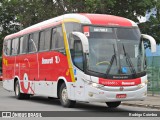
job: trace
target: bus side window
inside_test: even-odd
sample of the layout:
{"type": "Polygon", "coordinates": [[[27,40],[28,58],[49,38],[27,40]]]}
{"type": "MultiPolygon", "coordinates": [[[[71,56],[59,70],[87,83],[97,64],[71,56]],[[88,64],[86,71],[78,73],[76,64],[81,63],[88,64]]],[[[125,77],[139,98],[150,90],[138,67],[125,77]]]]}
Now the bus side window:
{"type": "Polygon", "coordinates": [[[26,36],[20,38],[20,54],[27,53],[28,51],[28,35],[24,35],[26,36]]]}
{"type": "Polygon", "coordinates": [[[39,37],[39,32],[35,32],[37,33],[34,33],[33,38],[34,43],[35,41],[35,45],[38,51],[38,49],[39,37]]]}
{"type": "Polygon", "coordinates": [[[20,48],[19,52],[20,54],[23,53],[23,48],[22,50],[23,46],[22,48],[23,42],[23,37],[20,37],[20,48]]]}
{"type": "Polygon", "coordinates": [[[4,52],[6,55],[10,55],[11,49],[11,40],[5,40],[3,48],[4,50],[4,52]]]}
{"type": "Polygon", "coordinates": [[[36,45],[35,41],[33,37],[33,34],[30,34],[29,37],[29,42],[28,40],[29,47],[28,45],[29,51],[28,49],[29,53],[36,52],[36,46],[34,45],[36,45]]]}
{"type": "Polygon", "coordinates": [[[55,42],[55,48],[62,49],[64,49],[64,43],[62,31],[62,27],[57,27],[56,37],[55,42]]]}
{"type": "Polygon", "coordinates": [[[63,53],[65,53],[64,44],[63,35],[62,31],[62,27],[56,27],[58,28],[54,28],[52,31],[52,44],[51,49],[59,51],[63,53]]]}
{"type": "Polygon", "coordinates": [[[51,45],[51,49],[55,49],[55,45],[56,33],[56,28],[53,28],[52,30],[52,34],[51,45]]]}
{"type": "Polygon", "coordinates": [[[42,51],[46,49],[44,49],[45,43],[45,36],[44,31],[41,31],[40,34],[39,47],[39,51],[42,51]]]}
{"type": "Polygon", "coordinates": [[[45,50],[49,50],[50,49],[50,45],[51,35],[51,29],[47,29],[46,31],[45,29],[45,44],[44,48],[45,50]]]}
{"type": "Polygon", "coordinates": [[[13,55],[17,55],[18,54],[19,44],[19,38],[16,38],[12,40],[12,49],[11,54],[13,55]]]}
{"type": "Polygon", "coordinates": [[[50,45],[51,33],[51,29],[47,29],[45,30],[40,32],[40,36],[39,47],[39,51],[45,51],[50,49],[50,45]]]}

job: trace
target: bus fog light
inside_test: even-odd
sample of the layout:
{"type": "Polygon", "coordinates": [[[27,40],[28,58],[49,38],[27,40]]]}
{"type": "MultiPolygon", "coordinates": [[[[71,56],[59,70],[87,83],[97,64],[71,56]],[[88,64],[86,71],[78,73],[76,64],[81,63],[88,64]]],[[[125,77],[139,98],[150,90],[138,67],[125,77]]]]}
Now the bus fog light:
{"type": "Polygon", "coordinates": [[[93,97],[93,93],[91,92],[90,92],[87,94],[91,97],[93,97]]]}

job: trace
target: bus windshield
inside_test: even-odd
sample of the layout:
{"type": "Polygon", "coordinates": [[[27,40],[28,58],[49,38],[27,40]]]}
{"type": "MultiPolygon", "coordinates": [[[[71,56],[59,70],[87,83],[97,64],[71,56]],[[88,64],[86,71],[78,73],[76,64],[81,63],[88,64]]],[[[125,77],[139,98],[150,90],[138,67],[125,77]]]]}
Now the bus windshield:
{"type": "Polygon", "coordinates": [[[112,27],[108,27],[90,26],[86,26],[84,27],[88,27],[88,31],[84,30],[84,34],[88,37],[89,43],[89,53],[87,57],[87,68],[89,71],[110,75],[129,75],[139,73],[144,71],[144,48],[143,41],[141,41],[141,35],[139,29],[134,27],[135,28],[112,27]]]}

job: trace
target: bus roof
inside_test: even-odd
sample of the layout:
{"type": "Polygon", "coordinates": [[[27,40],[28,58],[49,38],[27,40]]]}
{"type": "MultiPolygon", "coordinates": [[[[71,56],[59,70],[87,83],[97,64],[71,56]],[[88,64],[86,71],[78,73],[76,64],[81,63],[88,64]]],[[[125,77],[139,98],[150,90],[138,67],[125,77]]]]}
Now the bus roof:
{"type": "Polygon", "coordinates": [[[64,20],[70,21],[74,21],[79,22],[85,24],[101,25],[110,26],[120,26],[129,27],[136,26],[138,25],[134,22],[128,19],[122,17],[110,15],[100,14],[96,14],[80,13],[70,13],[72,14],[67,14],[56,17],[42,22],[36,24],[22,30],[16,33],[6,36],[5,39],[11,39],[16,37],[21,36],[25,34],[28,34],[32,32],[42,30],[42,29],[51,27],[59,24],[64,20]]]}

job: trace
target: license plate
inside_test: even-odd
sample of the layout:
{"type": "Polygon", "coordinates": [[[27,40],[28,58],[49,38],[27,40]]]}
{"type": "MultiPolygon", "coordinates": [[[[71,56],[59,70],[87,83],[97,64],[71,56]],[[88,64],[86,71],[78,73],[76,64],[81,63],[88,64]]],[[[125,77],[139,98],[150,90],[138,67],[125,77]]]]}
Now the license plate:
{"type": "Polygon", "coordinates": [[[125,94],[118,94],[117,93],[116,98],[126,98],[127,95],[125,94]]]}

